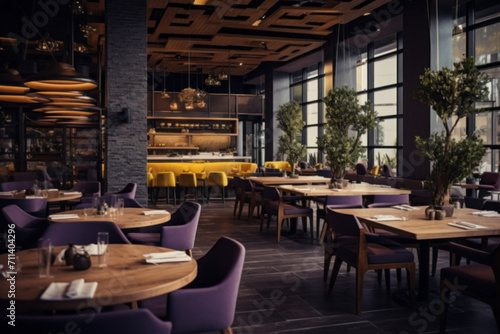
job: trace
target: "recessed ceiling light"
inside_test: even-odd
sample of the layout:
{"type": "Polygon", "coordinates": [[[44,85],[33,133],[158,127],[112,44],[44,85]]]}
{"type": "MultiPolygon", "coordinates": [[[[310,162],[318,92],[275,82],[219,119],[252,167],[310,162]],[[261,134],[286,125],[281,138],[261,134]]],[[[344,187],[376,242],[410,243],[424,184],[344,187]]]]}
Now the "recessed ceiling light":
{"type": "Polygon", "coordinates": [[[368,16],[372,13],[371,12],[367,12],[362,15],[364,16],[368,16]]]}

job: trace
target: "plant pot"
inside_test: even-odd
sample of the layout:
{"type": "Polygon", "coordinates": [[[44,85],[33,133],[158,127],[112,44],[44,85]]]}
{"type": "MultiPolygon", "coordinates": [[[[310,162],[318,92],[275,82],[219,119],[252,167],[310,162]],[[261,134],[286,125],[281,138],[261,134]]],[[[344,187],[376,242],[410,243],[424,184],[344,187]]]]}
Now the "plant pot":
{"type": "Polygon", "coordinates": [[[289,178],[294,179],[298,179],[299,177],[299,175],[297,174],[290,174],[289,178]]]}
{"type": "Polygon", "coordinates": [[[454,210],[454,206],[452,205],[444,205],[442,206],[436,207],[436,210],[441,210],[445,211],[445,216],[448,217],[453,217],[454,210]]]}

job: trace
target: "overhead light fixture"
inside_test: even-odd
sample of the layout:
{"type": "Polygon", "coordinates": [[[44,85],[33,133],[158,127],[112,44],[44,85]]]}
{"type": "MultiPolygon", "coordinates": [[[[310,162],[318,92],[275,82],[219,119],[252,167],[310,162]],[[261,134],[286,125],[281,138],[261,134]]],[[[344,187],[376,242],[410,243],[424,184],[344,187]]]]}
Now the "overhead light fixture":
{"type": "Polygon", "coordinates": [[[371,15],[371,12],[366,12],[362,15],[364,16],[368,16],[371,15]]]}
{"type": "Polygon", "coordinates": [[[170,109],[172,110],[176,110],[178,109],[178,105],[176,101],[172,101],[170,104],[170,109]]]}
{"type": "Polygon", "coordinates": [[[259,26],[266,17],[264,14],[260,19],[256,20],[253,24],[252,22],[252,26],[256,27],[259,26]]]}
{"type": "Polygon", "coordinates": [[[95,33],[97,29],[90,25],[84,25],[80,24],[80,31],[83,33],[84,37],[88,38],[90,35],[95,33]]]}
{"type": "Polygon", "coordinates": [[[171,97],[170,96],[166,90],[166,84],[165,71],[163,71],[163,90],[161,94],[161,98],[163,99],[167,99],[171,97]]]}
{"type": "Polygon", "coordinates": [[[221,80],[227,80],[228,78],[228,74],[222,70],[218,75],[218,79],[221,80]]]}
{"type": "Polygon", "coordinates": [[[0,93],[7,94],[24,94],[30,91],[28,87],[24,86],[24,82],[19,72],[13,69],[6,68],[1,70],[0,71],[0,93]]]}
{"type": "Polygon", "coordinates": [[[456,10],[454,22],[454,27],[452,31],[452,36],[454,36],[463,33],[463,28],[461,24],[458,24],[458,17],[459,1],[457,0],[456,3],[456,10]]]}
{"type": "Polygon", "coordinates": [[[47,32],[42,38],[37,41],[37,45],[35,49],[39,51],[46,52],[56,52],[60,50],[59,47],[59,43],[57,43],[47,32]]]}
{"type": "Polygon", "coordinates": [[[205,81],[205,84],[208,86],[220,86],[221,84],[220,80],[217,77],[210,75],[209,74],[205,81]]]}
{"type": "Polygon", "coordinates": [[[25,83],[26,86],[36,90],[69,91],[85,91],[97,88],[97,82],[79,73],[70,65],[66,63],[58,63],[50,66],[45,70],[28,78],[25,83]]]}
{"type": "Polygon", "coordinates": [[[72,10],[73,14],[77,15],[81,15],[85,14],[85,11],[83,6],[80,0],[74,0],[72,6],[72,10]]]}

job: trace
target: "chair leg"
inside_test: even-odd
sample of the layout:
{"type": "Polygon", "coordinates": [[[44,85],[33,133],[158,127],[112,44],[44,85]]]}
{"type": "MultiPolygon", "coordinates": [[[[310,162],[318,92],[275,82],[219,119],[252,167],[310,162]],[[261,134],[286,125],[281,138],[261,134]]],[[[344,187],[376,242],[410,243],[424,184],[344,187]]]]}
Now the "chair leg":
{"type": "Polygon", "coordinates": [[[225,203],[225,197],[224,190],[224,186],[221,186],[221,193],[222,199],[222,203],[225,203]]]}
{"type": "Polygon", "coordinates": [[[432,277],[435,277],[437,267],[438,251],[438,247],[432,247],[432,266],[431,273],[432,277]]]}
{"type": "Polygon", "coordinates": [[[361,314],[362,306],[363,288],[364,280],[364,276],[365,272],[364,272],[358,268],[356,268],[356,313],[359,317],[361,314]]]}
{"type": "Polygon", "coordinates": [[[336,257],[334,264],[334,266],[332,270],[332,274],[330,280],[328,291],[329,294],[332,294],[333,289],[341,266],[343,261],[338,257],[336,257]]]}
{"type": "Polygon", "coordinates": [[[445,333],[446,329],[447,316],[449,307],[450,293],[451,292],[449,288],[445,285],[444,281],[441,281],[440,286],[440,295],[441,303],[443,307],[440,317],[440,333],[445,333]]]}
{"type": "Polygon", "coordinates": [[[221,334],[233,334],[233,329],[232,331],[231,327],[229,327],[223,330],[221,330],[221,334]]]}
{"type": "Polygon", "coordinates": [[[166,203],[169,204],[170,202],[170,189],[169,187],[165,187],[166,193],[166,203]]]}
{"type": "Polygon", "coordinates": [[[389,290],[390,288],[390,269],[384,269],[385,279],[386,285],[386,289],[389,290]]]}
{"type": "Polygon", "coordinates": [[[324,262],[324,267],[323,280],[326,281],[327,279],[328,273],[333,255],[333,248],[331,253],[326,250],[326,248],[325,247],[324,262]]]}

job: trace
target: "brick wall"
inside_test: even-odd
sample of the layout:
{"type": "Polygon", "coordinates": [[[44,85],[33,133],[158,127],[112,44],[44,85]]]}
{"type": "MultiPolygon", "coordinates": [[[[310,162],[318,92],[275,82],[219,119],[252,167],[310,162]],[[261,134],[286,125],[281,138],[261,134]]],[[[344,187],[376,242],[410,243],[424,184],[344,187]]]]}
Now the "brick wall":
{"type": "Polygon", "coordinates": [[[105,176],[107,180],[108,191],[117,191],[130,181],[138,184],[136,199],[143,205],[147,205],[147,183],[146,179],[147,155],[147,55],[146,0],[106,0],[106,101],[107,116],[106,125],[106,169],[105,176]],[[125,124],[120,119],[120,113],[123,108],[130,108],[131,124],[125,124]]]}

